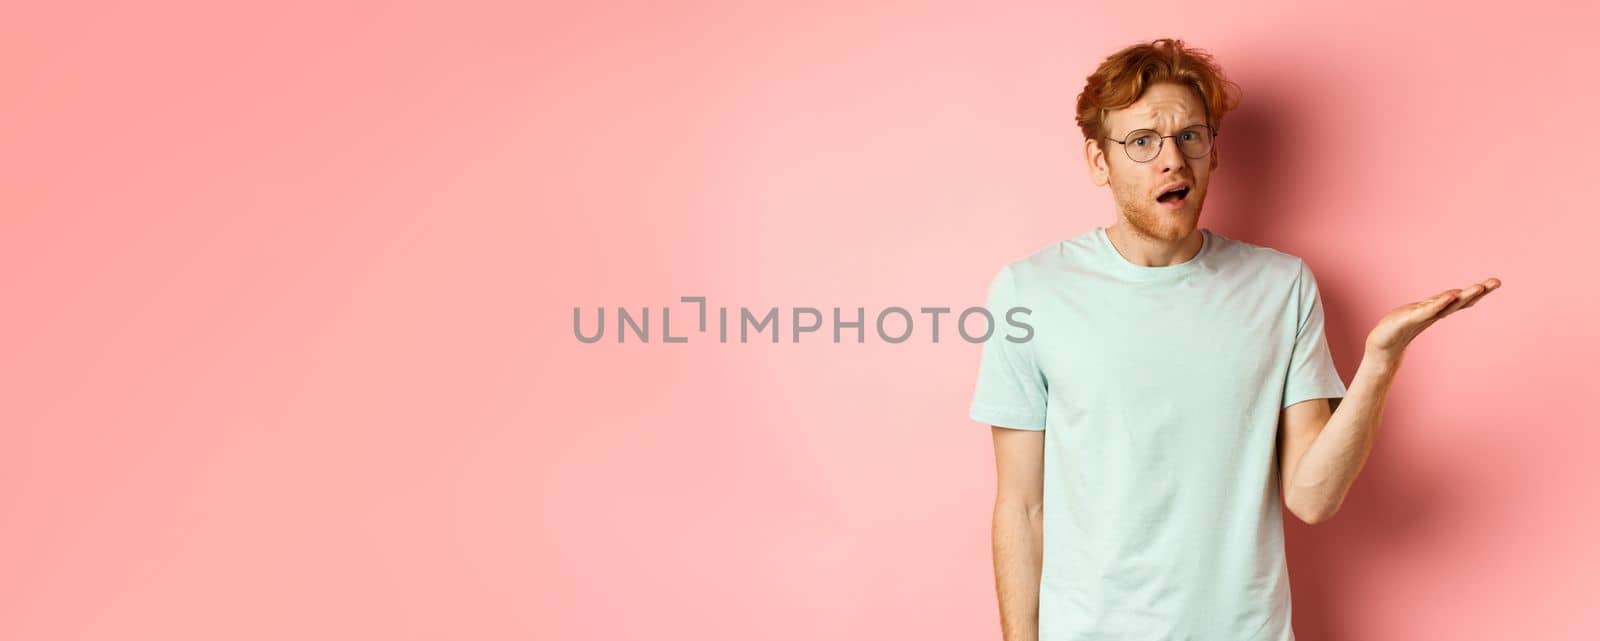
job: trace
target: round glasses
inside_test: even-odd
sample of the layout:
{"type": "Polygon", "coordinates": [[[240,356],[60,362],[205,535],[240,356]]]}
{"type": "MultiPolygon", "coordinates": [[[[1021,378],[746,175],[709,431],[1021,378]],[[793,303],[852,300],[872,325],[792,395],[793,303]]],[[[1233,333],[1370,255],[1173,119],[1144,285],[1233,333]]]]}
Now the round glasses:
{"type": "Polygon", "coordinates": [[[1190,126],[1171,136],[1162,136],[1152,129],[1143,129],[1132,131],[1122,140],[1106,139],[1121,144],[1130,158],[1136,162],[1149,162],[1158,156],[1163,147],[1165,138],[1177,139],[1179,152],[1191,159],[1203,158],[1210,153],[1217,131],[1213,128],[1204,124],[1190,126]]]}

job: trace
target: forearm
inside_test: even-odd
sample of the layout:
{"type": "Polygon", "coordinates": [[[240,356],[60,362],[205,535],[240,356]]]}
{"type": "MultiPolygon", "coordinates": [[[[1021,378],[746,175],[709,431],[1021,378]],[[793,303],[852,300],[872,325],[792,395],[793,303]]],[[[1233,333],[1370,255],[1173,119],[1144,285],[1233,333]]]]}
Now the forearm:
{"type": "Polygon", "coordinates": [[[1346,395],[1321,431],[1299,460],[1285,496],[1286,501],[1296,513],[1310,522],[1318,522],[1330,517],[1337,511],[1369,456],[1393,380],[1400,363],[1399,358],[1368,351],[1349,387],[1346,395]]]}
{"type": "Polygon", "coordinates": [[[996,502],[994,514],[992,538],[996,586],[1004,641],[1037,641],[1038,630],[1039,584],[1042,567],[1042,509],[1017,502],[996,502]]]}

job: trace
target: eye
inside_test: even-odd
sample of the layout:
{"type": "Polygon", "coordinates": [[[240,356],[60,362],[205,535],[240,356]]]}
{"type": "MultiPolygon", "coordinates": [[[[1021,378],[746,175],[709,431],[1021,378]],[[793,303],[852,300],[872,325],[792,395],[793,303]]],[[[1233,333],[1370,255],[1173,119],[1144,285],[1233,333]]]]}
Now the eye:
{"type": "Polygon", "coordinates": [[[1198,136],[1197,132],[1189,131],[1185,131],[1181,133],[1182,141],[1190,141],[1195,140],[1198,136]]]}
{"type": "Polygon", "coordinates": [[[1148,134],[1145,134],[1133,139],[1128,143],[1137,146],[1148,146],[1151,142],[1152,136],[1148,134]]]}

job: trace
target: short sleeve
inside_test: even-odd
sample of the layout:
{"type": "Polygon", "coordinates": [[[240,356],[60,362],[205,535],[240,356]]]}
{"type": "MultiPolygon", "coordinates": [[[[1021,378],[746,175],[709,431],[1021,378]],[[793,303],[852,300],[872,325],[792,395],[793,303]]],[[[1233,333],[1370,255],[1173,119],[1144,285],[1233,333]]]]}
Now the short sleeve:
{"type": "MultiPolygon", "coordinates": [[[[975,391],[968,415],[977,422],[1003,427],[1032,430],[1045,430],[1046,404],[1046,381],[1034,358],[1031,332],[1019,332],[1007,319],[1012,308],[1025,307],[1019,300],[1014,269],[1008,264],[993,278],[988,290],[986,308],[994,320],[992,332],[983,344],[975,391]]],[[[1031,310],[1017,313],[1024,321],[1031,310]]]]}
{"type": "Polygon", "coordinates": [[[1285,385],[1282,408],[1307,400],[1319,398],[1343,398],[1347,391],[1335,366],[1324,331],[1324,313],[1316,280],[1308,265],[1302,260],[1299,264],[1299,276],[1295,291],[1298,322],[1285,385]]]}

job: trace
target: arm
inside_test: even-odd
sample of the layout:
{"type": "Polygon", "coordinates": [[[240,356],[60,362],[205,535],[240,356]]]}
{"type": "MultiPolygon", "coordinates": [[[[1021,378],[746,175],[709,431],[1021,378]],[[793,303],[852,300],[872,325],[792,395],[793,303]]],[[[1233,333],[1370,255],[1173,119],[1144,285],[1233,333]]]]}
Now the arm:
{"type": "Polygon", "coordinates": [[[992,427],[997,465],[997,493],[993,517],[993,557],[1004,641],[1037,641],[1039,586],[1042,568],[1043,468],[1044,431],[992,427]]]}
{"type": "Polygon", "coordinates": [[[1502,283],[1495,277],[1464,289],[1450,289],[1435,296],[1395,308],[1385,315],[1367,338],[1363,360],[1344,398],[1331,413],[1327,400],[1313,399],[1284,408],[1280,426],[1280,473],[1285,505],[1301,520],[1313,524],[1327,520],[1338,510],[1368,457],[1386,400],[1406,347],[1423,330],[1444,317],[1472,305],[1502,283]]]}
{"type": "Polygon", "coordinates": [[[1309,524],[1324,522],[1338,510],[1368,457],[1399,362],[1381,354],[1367,353],[1353,379],[1347,394],[1333,411],[1327,399],[1319,398],[1293,404],[1282,411],[1280,440],[1282,444],[1280,466],[1284,503],[1295,516],[1309,524]]]}

